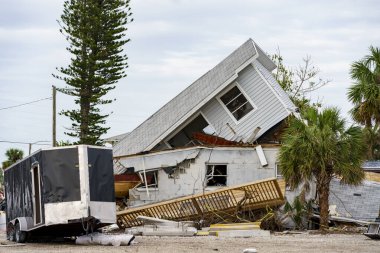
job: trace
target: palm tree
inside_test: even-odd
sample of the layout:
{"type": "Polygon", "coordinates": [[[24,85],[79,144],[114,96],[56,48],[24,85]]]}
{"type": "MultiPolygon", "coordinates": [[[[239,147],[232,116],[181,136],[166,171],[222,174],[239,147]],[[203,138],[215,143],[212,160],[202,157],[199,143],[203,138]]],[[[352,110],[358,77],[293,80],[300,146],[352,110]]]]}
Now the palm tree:
{"type": "Polygon", "coordinates": [[[368,146],[366,159],[370,160],[375,160],[380,159],[380,127],[379,123],[374,123],[376,124],[372,127],[364,127],[363,131],[365,142],[368,146]]]}
{"type": "Polygon", "coordinates": [[[7,160],[2,163],[2,168],[5,169],[14,163],[23,158],[24,152],[22,150],[18,149],[11,148],[7,150],[5,154],[7,156],[7,160]]]}
{"type": "Polygon", "coordinates": [[[350,70],[351,78],[356,82],[349,88],[348,95],[348,99],[355,105],[351,111],[353,119],[359,123],[363,124],[367,127],[371,127],[373,122],[380,122],[380,49],[372,46],[369,49],[371,54],[366,56],[362,59],[353,63],[350,70]]]}
{"type": "Polygon", "coordinates": [[[315,108],[311,107],[303,112],[301,118],[294,118],[290,119],[289,126],[285,131],[282,140],[283,144],[280,149],[279,158],[279,163],[286,181],[293,189],[305,182],[309,183],[315,178],[320,210],[320,228],[323,229],[328,227],[329,188],[331,179],[335,176],[340,178],[342,183],[356,185],[360,183],[364,177],[364,173],[361,166],[365,152],[365,148],[362,131],[359,127],[352,126],[348,128],[345,127],[345,120],[340,118],[338,108],[327,108],[320,112],[315,108]]]}

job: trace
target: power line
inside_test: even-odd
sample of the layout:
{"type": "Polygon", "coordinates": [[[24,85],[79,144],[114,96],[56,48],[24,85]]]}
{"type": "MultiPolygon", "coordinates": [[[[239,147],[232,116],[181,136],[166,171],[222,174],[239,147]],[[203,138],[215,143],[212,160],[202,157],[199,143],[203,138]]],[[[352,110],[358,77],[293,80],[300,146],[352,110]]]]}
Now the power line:
{"type": "Polygon", "coordinates": [[[45,100],[52,99],[52,97],[46,97],[48,98],[44,98],[37,100],[21,104],[7,107],[1,108],[0,109],[1,110],[9,109],[22,106],[38,102],[45,100]]]}
{"type": "Polygon", "coordinates": [[[20,144],[26,144],[41,145],[45,145],[49,146],[52,144],[48,144],[48,141],[43,141],[33,142],[35,143],[31,142],[22,142],[10,141],[0,140],[0,143],[5,143],[20,144]],[[41,142],[47,142],[45,143],[39,143],[41,142]]]}

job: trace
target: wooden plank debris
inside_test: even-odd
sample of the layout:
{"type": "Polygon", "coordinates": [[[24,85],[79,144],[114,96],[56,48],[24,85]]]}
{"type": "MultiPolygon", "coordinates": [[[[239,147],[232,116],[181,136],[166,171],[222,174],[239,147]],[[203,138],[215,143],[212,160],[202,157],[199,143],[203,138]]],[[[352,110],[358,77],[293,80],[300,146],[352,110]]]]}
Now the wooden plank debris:
{"type": "Polygon", "coordinates": [[[365,179],[371,181],[380,182],[380,173],[370,172],[365,172],[365,179]]]}
{"type": "Polygon", "coordinates": [[[240,230],[259,230],[260,228],[261,223],[259,222],[249,222],[247,223],[238,223],[220,224],[214,224],[210,225],[210,227],[209,231],[221,231],[240,230]]]}
{"type": "Polygon", "coordinates": [[[254,210],[264,208],[270,206],[277,206],[284,203],[284,195],[279,182],[274,178],[257,181],[230,187],[226,187],[218,190],[202,194],[198,194],[157,203],[128,209],[123,211],[117,212],[117,223],[120,228],[127,228],[135,226],[139,226],[143,224],[142,220],[137,219],[138,216],[146,216],[169,220],[180,221],[186,220],[190,221],[203,220],[216,215],[222,217],[226,215],[233,215],[239,210],[254,210]]]}

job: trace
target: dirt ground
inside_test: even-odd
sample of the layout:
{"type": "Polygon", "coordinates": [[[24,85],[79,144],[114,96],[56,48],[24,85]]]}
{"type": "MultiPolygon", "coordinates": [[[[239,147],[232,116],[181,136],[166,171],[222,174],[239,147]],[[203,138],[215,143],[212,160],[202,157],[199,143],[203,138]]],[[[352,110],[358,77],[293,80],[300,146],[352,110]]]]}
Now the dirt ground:
{"type": "Polygon", "coordinates": [[[45,252],[64,253],[86,252],[90,253],[105,252],[109,253],[124,252],[154,253],[155,252],[216,252],[227,253],[242,252],[247,248],[254,248],[259,252],[271,253],[278,252],[376,252],[380,252],[380,241],[372,240],[360,234],[331,234],[325,235],[315,234],[273,235],[269,238],[234,238],[222,239],[210,236],[200,237],[136,237],[136,243],[131,246],[122,246],[118,247],[108,246],[81,246],[70,243],[28,243],[23,246],[2,246],[1,244],[5,242],[5,234],[0,235],[0,253],[27,253],[41,253],[45,252]]]}

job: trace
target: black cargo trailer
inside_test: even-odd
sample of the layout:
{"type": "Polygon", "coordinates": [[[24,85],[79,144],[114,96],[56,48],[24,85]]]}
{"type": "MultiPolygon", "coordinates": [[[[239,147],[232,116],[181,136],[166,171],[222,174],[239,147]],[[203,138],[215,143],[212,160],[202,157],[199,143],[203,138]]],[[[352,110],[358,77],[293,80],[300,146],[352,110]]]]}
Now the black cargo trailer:
{"type": "Polygon", "coordinates": [[[112,150],[108,148],[84,145],[78,145],[40,150],[7,168],[4,172],[4,178],[6,205],[7,233],[8,239],[20,242],[26,241],[29,234],[35,235],[74,236],[116,222],[116,213],[113,170],[112,150]]]}

